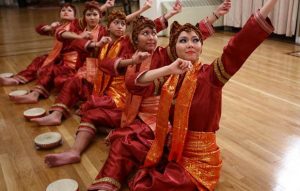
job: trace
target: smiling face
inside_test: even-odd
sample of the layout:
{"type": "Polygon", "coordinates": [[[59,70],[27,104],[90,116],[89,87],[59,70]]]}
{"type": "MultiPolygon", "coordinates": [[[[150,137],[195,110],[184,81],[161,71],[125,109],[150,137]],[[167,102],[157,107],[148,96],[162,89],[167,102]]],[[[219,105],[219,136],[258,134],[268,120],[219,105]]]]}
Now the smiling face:
{"type": "Polygon", "coordinates": [[[122,19],[117,18],[115,19],[109,24],[109,28],[108,29],[111,35],[112,35],[117,38],[118,38],[124,35],[126,28],[126,21],[122,19]]]}
{"type": "Polygon", "coordinates": [[[137,40],[137,47],[140,51],[153,52],[157,45],[157,34],[156,29],[148,27],[146,27],[139,32],[137,40]]]}
{"type": "Polygon", "coordinates": [[[193,63],[197,62],[202,51],[202,44],[200,39],[198,35],[192,30],[190,32],[182,31],[178,37],[176,44],[176,53],[179,58],[190,61],[193,63]]]}
{"type": "Polygon", "coordinates": [[[60,17],[62,20],[66,20],[70,21],[75,19],[75,13],[74,9],[70,6],[65,6],[61,8],[60,13],[60,17]]]}
{"type": "Polygon", "coordinates": [[[86,11],[85,14],[85,20],[88,26],[92,28],[94,28],[100,21],[100,14],[98,10],[94,9],[90,9],[86,11]]]}

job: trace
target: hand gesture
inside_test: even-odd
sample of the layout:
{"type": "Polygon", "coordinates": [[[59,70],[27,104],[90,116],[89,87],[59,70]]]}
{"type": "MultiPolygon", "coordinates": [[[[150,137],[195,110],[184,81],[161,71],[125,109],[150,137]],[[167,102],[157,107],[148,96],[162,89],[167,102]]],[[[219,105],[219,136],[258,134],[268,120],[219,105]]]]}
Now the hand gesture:
{"type": "Polygon", "coordinates": [[[54,22],[50,24],[51,28],[55,28],[59,26],[60,24],[61,23],[57,21],[55,22],[54,22]]]}
{"type": "Polygon", "coordinates": [[[169,70],[170,74],[182,74],[186,72],[191,70],[193,66],[191,62],[189,61],[187,61],[179,58],[177,59],[167,67],[169,67],[169,70]]]}
{"type": "Polygon", "coordinates": [[[228,13],[231,7],[231,0],[224,0],[222,4],[219,5],[215,11],[215,14],[219,17],[224,15],[228,13]]]}
{"type": "Polygon", "coordinates": [[[153,0],[147,0],[144,4],[142,8],[142,10],[147,10],[152,7],[152,4],[153,0]]]}
{"type": "Polygon", "coordinates": [[[173,7],[172,11],[171,11],[173,15],[178,14],[180,11],[181,13],[182,7],[182,5],[180,0],[176,0],[173,6],[173,7]]]}
{"type": "Polygon", "coordinates": [[[101,38],[100,41],[96,42],[95,46],[98,47],[104,46],[106,44],[111,42],[112,41],[111,37],[105,36],[101,38]]]}
{"type": "Polygon", "coordinates": [[[115,3],[115,0],[107,0],[105,4],[104,5],[107,9],[113,7],[115,3]]]}
{"type": "Polygon", "coordinates": [[[92,33],[88,31],[83,31],[85,32],[82,32],[79,36],[83,39],[92,39],[92,33]]]}
{"type": "Polygon", "coordinates": [[[142,62],[150,56],[151,56],[151,54],[147,52],[138,52],[136,53],[132,56],[133,64],[137,64],[142,62]]]}

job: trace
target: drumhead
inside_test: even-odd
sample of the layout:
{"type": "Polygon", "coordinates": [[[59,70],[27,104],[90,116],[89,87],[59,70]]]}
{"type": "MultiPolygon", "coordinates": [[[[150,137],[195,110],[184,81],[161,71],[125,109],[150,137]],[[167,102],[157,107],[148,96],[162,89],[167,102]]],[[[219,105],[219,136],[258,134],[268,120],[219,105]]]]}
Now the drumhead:
{"type": "Polygon", "coordinates": [[[0,77],[5,78],[9,78],[13,76],[15,74],[11,73],[7,72],[9,73],[2,73],[1,72],[0,77]]]}
{"type": "Polygon", "coordinates": [[[9,96],[20,96],[25,95],[29,92],[26,90],[16,90],[11,92],[10,91],[9,96]]]}
{"type": "Polygon", "coordinates": [[[47,189],[45,190],[48,191],[77,191],[78,189],[78,184],[75,180],[71,179],[61,179],[56,181],[55,181],[48,185],[47,189]]]}
{"type": "Polygon", "coordinates": [[[24,110],[24,114],[23,112],[24,116],[29,117],[33,117],[42,115],[46,112],[45,109],[41,108],[32,108],[30,109],[29,109],[25,111],[24,110]]]}
{"type": "Polygon", "coordinates": [[[47,145],[55,143],[59,143],[61,141],[62,137],[60,133],[56,132],[46,132],[48,133],[44,133],[39,135],[35,137],[34,142],[38,145],[47,145]]]}

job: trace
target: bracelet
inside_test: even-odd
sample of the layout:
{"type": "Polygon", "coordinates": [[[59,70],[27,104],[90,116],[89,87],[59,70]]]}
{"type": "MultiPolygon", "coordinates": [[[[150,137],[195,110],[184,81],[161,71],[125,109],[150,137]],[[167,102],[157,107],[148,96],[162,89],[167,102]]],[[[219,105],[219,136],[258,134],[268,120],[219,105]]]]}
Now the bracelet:
{"type": "Polygon", "coordinates": [[[213,13],[212,11],[213,15],[217,18],[215,19],[219,19],[219,15],[218,17],[217,15],[214,11],[213,13]]]}

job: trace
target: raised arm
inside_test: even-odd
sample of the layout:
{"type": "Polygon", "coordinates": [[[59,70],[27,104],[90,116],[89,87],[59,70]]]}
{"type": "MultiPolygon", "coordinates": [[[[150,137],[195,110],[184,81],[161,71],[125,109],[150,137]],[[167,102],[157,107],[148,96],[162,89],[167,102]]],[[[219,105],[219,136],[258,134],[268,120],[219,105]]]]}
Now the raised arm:
{"type": "Polygon", "coordinates": [[[152,4],[152,0],[147,0],[142,7],[138,10],[126,16],[126,22],[129,23],[137,17],[147,10],[151,8],[152,4]]]}
{"type": "Polygon", "coordinates": [[[104,12],[109,8],[113,7],[115,3],[115,0],[108,0],[104,3],[106,4],[104,4],[100,7],[100,11],[103,12],[104,12]]]}
{"type": "Polygon", "coordinates": [[[232,37],[228,43],[224,48],[222,56],[214,61],[212,71],[213,75],[212,80],[215,85],[222,86],[237,72],[247,59],[258,46],[271,34],[274,29],[270,21],[267,16],[273,8],[277,1],[278,0],[269,0],[262,8],[251,16],[243,27],[242,30],[232,37]]]}
{"type": "Polygon", "coordinates": [[[182,8],[182,5],[180,0],[176,0],[171,11],[166,13],[164,16],[165,19],[167,20],[174,16],[175,15],[181,12],[182,8]]]}
{"type": "Polygon", "coordinates": [[[228,13],[231,7],[231,0],[224,0],[223,3],[218,6],[215,11],[214,11],[208,16],[207,17],[207,22],[212,25],[215,21],[216,21],[222,16],[223,16],[228,13]]]}
{"type": "Polygon", "coordinates": [[[268,14],[272,11],[274,7],[277,2],[277,0],[268,0],[264,5],[259,11],[261,15],[265,18],[267,18],[268,14]]]}

